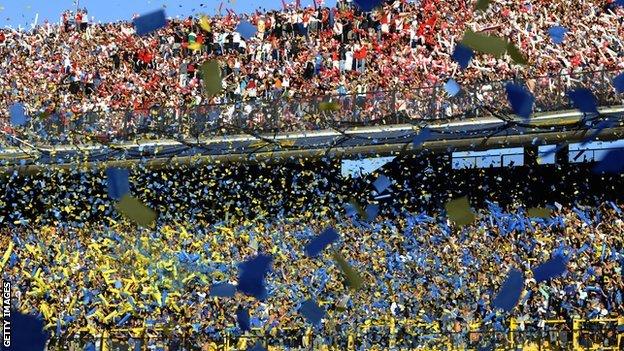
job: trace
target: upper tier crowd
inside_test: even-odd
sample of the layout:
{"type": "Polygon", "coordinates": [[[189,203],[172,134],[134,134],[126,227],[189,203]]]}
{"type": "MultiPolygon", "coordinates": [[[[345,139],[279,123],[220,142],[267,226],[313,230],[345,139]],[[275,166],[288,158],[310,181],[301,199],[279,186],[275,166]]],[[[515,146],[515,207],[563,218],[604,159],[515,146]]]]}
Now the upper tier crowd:
{"type": "MultiPolygon", "coordinates": [[[[562,91],[546,79],[533,80],[528,77],[560,75],[587,70],[610,70],[624,68],[624,24],[624,11],[609,0],[576,1],[572,0],[493,0],[486,12],[474,10],[473,0],[442,0],[389,0],[372,12],[363,12],[350,1],[339,0],[335,8],[286,6],[283,10],[243,15],[232,13],[207,17],[208,26],[199,26],[199,16],[169,20],[167,26],[148,36],[138,37],[131,21],[96,24],[86,10],[63,14],[60,24],[44,23],[31,30],[0,29],[0,118],[7,120],[9,105],[23,102],[30,116],[63,124],[85,111],[142,111],[152,108],[184,109],[198,105],[222,103],[239,99],[304,97],[328,94],[363,94],[391,90],[408,91],[401,99],[430,95],[432,91],[425,89],[453,78],[467,89],[481,83],[510,79],[525,79],[531,90],[551,90],[558,94],[562,91]],[[463,72],[450,57],[467,28],[503,37],[514,43],[528,59],[528,66],[517,65],[506,55],[498,59],[488,55],[478,55],[463,72]],[[203,94],[199,68],[206,60],[217,58],[221,64],[224,92],[212,97],[203,94]],[[562,44],[554,44],[548,35],[548,29],[556,24],[569,30],[562,44]],[[255,26],[256,34],[246,39],[234,30],[241,21],[249,21],[255,26]]],[[[566,78],[571,85],[574,78],[566,78]]]]}

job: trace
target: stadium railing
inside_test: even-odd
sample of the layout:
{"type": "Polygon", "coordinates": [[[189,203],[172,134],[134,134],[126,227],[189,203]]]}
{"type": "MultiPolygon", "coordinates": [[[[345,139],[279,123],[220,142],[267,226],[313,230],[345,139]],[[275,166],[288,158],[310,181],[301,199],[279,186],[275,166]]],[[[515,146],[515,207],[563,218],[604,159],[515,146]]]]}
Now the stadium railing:
{"type": "MultiPolygon", "coordinates": [[[[264,99],[241,100],[212,105],[201,105],[184,108],[155,107],[147,110],[70,113],[33,117],[26,127],[21,129],[25,138],[32,141],[50,144],[60,144],[84,141],[86,136],[102,142],[125,141],[138,139],[181,138],[196,138],[222,135],[252,133],[306,131],[362,125],[402,124],[421,121],[458,119],[483,116],[489,114],[483,107],[493,108],[504,113],[510,113],[505,91],[507,80],[464,86],[459,94],[451,97],[446,93],[443,85],[428,86],[411,89],[354,94],[264,99]]],[[[581,86],[591,89],[601,106],[622,105],[624,98],[617,95],[611,81],[621,70],[606,71],[601,70],[533,77],[522,82],[530,87],[536,98],[534,112],[544,112],[562,110],[574,108],[565,94],[570,88],[581,86]]]]}
{"type": "Polygon", "coordinates": [[[338,332],[317,332],[308,327],[294,328],[273,328],[267,332],[254,327],[249,333],[238,335],[232,332],[234,326],[229,327],[212,339],[203,341],[198,345],[197,341],[177,336],[177,342],[173,342],[172,331],[164,327],[114,329],[91,336],[86,329],[60,340],[53,340],[48,348],[49,351],[65,349],[72,347],[77,350],[84,350],[87,343],[93,343],[95,351],[150,350],[173,345],[184,346],[189,350],[201,349],[216,350],[245,350],[258,341],[267,346],[269,350],[292,348],[336,350],[376,349],[381,350],[477,350],[481,349],[502,350],[512,349],[529,351],[536,350],[621,350],[624,346],[624,317],[587,320],[579,319],[568,321],[563,320],[527,321],[523,323],[511,319],[507,331],[494,331],[490,329],[485,330],[479,322],[463,326],[460,332],[446,331],[440,323],[426,323],[413,320],[397,320],[390,318],[384,320],[368,321],[338,338],[338,332]]]}

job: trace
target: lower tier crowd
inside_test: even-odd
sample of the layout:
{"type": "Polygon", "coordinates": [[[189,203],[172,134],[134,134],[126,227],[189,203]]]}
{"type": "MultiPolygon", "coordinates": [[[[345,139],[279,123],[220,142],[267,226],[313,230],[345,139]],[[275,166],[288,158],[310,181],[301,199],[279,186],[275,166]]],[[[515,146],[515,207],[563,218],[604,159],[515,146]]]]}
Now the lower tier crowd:
{"type": "Polygon", "coordinates": [[[393,180],[388,199],[380,199],[367,179],[339,178],[330,164],[311,172],[311,166],[204,166],[179,170],[135,170],[131,192],[160,214],[155,228],[142,228],[119,217],[107,197],[102,173],[93,170],[49,171],[39,175],[7,177],[3,186],[0,245],[6,251],[2,277],[12,283],[13,305],[22,311],[43,316],[48,330],[57,338],[69,337],[82,328],[94,333],[121,327],[168,326],[174,335],[200,340],[218,340],[225,333],[241,335],[236,319],[237,308],[249,308],[251,324],[269,336],[295,326],[307,326],[323,338],[340,338],[368,320],[391,318],[439,324],[441,332],[467,333],[471,324],[480,323],[482,330],[506,332],[512,317],[524,328],[548,320],[615,318],[623,315],[624,207],[620,198],[610,196],[608,189],[593,191],[604,179],[578,171],[552,171],[551,179],[536,177],[540,171],[523,169],[515,174],[525,174],[528,180],[514,187],[502,185],[501,173],[487,175],[493,170],[474,171],[474,175],[447,170],[433,161],[421,161],[419,170],[413,157],[397,160],[385,171],[393,180]],[[272,267],[266,279],[268,298],[263,301],[238,293],[233,297],[211,297],[211,285],[218,283],[237,284],[238,264],[262,252],[273,257],[272,267]],[[435,199],[447,199],[457,190],[468,193],[477,216],[472,224],[461,227],[450,221],[435,199]],[[494,308],[492,302],[510,269],[520,269],[526,278],[518,305],[509,313],[494,308]],[[530,270],[557,254],[565,258],[567,269],[563,276],[537,284],[530,270]],[[316,258],[306,257],[303,246],[329,226],[335,228],[341,238],[316,258]],[[539,200],[532,185],[553,188],[548,218],[528,217],[525,208],[539,200]],[[363,277],[364,284],[358,291],[349,288],[332,256],[335,250],[363,277]],[[310,326],[299,311],[302,302],[314,298],[326,312],[320,325],[310,326]],[[344,210],[347,202],[377,203],[382,211],[370,221],[344,210]],[[448,190],[429,194],[433,183],[448,190]],[[475,185],[473,177],[481,177],[481,185],[475,185]]]}

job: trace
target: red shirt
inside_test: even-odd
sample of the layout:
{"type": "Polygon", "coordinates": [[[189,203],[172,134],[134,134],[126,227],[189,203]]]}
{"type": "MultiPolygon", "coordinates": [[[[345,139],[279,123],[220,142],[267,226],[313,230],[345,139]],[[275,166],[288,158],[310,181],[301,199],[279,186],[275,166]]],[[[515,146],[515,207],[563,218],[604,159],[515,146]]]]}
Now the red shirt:
{"type": "Polygon", "coordinates": [[[357,59],[365,59],[367,55],[367,51],[366,47],[362,47],[361,49],[356,51],[354,54],[354,58],[357,59]]]}
{"type": "Polygon", "coordinates": [[[582,62],[580,57],[578,56],[580,55],[576,55],[570,60],[573,67],[577,67],[581,65],[582,62]]]}

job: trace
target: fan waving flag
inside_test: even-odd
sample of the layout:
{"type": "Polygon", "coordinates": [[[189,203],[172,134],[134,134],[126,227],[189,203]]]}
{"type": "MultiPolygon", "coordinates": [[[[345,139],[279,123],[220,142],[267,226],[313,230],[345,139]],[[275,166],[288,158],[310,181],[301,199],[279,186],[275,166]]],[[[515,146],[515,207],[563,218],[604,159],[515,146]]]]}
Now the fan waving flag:
{"type": "Polygon", "coordinates": [[[237,32],[246,40],[253,38],[256,34],[257,29],[254,25],[247,21],[242,21],[236,28],[236,32],[237,32]]]}
{"type": "Polygon", "coordinates": [[[624,73],[621,73],[613,79],[613,84],[615,88],[617,93],[622,94],[620,93],[624,93],[624,73]]]}
{"type": "Polygon", "coordinates": [[[454,51],[452,55],[452,59],[458,63],[462,69],[466,69],[468,66],[474,55],[474,53],[470,47],[461,44],[457,44],[454,51]]]}
{"type": "Polygon", "coordinates": [[[459,85],[455,80],[451,79],[450,79],[445,83],[444,88],[448,95],[452,97],[456,95],[460,92],[461,89],[459,85]]]}
{"type": "Polygon", "coordinates": [[[567,33],[567,29],[565,27],[559,26],[552,26],[548,31],[549,34],[554,44],[561,44],[564,40],[565,34],[567,33]]]}
{"type": "Polygon", "coordinates": [[[28,118],[25,111],[24,105],[19,103],[16,103],[11,105],[9,109],[10,115],[10,122],[12,126],[22,126],[28,122],[28,118]]]}

